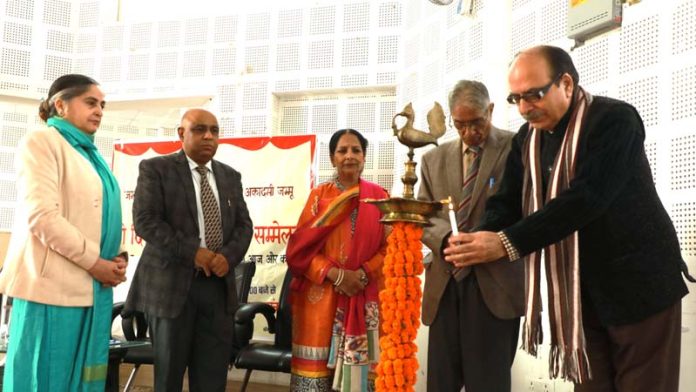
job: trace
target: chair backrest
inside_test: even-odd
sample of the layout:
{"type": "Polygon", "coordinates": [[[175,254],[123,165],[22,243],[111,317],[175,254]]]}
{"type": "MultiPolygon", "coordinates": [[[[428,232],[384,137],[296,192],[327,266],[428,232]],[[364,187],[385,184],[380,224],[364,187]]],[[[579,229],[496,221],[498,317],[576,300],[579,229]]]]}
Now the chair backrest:
{"type": "Polygon", "coordinates": [[[234,271],[238,302],[241,304],[247,302],[252,279],[255,273],[256,263],[252,262],[242,262],[235,267],[234,271]]]}
{"type": "Polygon", "coordinates": [[[289,269],[288,269],[285,275],[281,290],[276,318],[275,346],[290,349],[292,344],[292,334],[291,330],[292,324],[291,305],[289,301],[290,291],[290,283],[292,279],[292,275],[289,269]]]}

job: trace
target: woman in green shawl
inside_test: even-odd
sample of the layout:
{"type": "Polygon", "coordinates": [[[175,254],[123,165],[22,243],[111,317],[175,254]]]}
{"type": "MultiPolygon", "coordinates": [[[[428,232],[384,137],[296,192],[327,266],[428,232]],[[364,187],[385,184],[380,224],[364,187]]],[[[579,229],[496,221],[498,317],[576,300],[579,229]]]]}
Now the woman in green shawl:
{"type": "Polygon", "coordinates": [[[11,319],[3,386],[3,391],[103,391],[106,377],[112,306],[112,288],[124,281],[127,262],[124,254],[119,254],[122,227],[119,188],[113,175],[94,144],[94,135],[100,124],[105,101],[103,93],[96,82],[88,76],[70,74],[58,78],[49,89],[48,98],[39,106],[39,115],[49,127],[28,133],[17,148],[17,177],[18,201],[10,244],[0,277],[0,292],[14,298],[11,319]]]}

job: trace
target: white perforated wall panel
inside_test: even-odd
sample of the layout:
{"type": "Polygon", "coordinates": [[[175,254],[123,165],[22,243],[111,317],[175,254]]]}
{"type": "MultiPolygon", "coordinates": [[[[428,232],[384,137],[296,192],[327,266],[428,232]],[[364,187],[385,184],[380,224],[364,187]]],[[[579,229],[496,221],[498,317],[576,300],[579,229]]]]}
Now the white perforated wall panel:
{"type": "Polygon", "coordinates": [[[311,127],[307,130],[317,134],[332,134],[337,128],[337,105],[334,103],[330,104],[316,104],[312,106],[312,114],[311,127]]]}
{"type": "Polygon", "coordinates": [[[332,68],[334,63],[334,42],[330,40],[325,40],[321,41],[313,41],[309,42],[307,64],[307,68],[311,69],[332,68]]]}
{"type": "Polygon", "coordinates": [[[1,56],[0,73],[4,75],[18,76],[29,77],[31,55],[30,51],[14,49],[4,48],[3,47],[1,56]]]}
{"type": "Polygon", "coordinates": [[[299,135],[306,134],[308,129],[307,123],[308,117],[308,106],[288,106],[283,108],[281,125],[279,130],[281,135],[299,135]]]}
{"type": "Polygon", "coordinates": [[[276,64],[276,71],[295,71],[300,69],[300,43],[293,42],[289,43],[279,43],[277,47],[276,64]]]}
{"type": "Polygon", "coordinates": [[[236,39],[238,19],[238,15],[229,15],[227,16],[220,16],[215,18],[214,25],[214,42],[219,43],[227,43],[234,42],[236,39]]]}
{"type": "Polygon", "coordinates": [[[71,21],[72,2],[68,1],[52,0],[45,0],[43,3],[44,7],[43,12],[43,23],[48,25],[70,27],[71,21]]]}
{"type": "Polygon", "coordinates": [[[622,73],[627,72],[658,63],[658,41],[654,38],[659,35],[658,22],[658,17],[654,15],[639,21],[625,24],[621,29],[619,63],[619,68],[622,73]]]}
{"type": "Polygon", "coordinates": [[[376,76],[376,84],[379,85],[395,85],[396,83],[396,72],[379,72],[376,76]]]}
{"type": "Polygon", "coordinates": [[[349,103],[347,107],[346,120],[346,124],[350,124],[350,127],[360,130],[369,130],[374,129],[375,125],[376,109],[375,103],[365,102],[358,102],[354,103],[349,103]]]}
{"type": "Polygon", "coordinates": [[[341,76],[341,87],[351,87],[366,86],[368,83],[368,74],[357,74],[345,75],[345,74],[341,76]]]}
{"type": "Polygon", "coordinates": [[[387,2],[379,5],[378,22],[378,27],[382,28],[397,27],[401,26],[402,20],[402,4],[398,2],[387,2]]]}
{"type": "Polygon", "coordinates": [[[655,104],[658,97],[658,80],[657,76],[650,77],[621,85],[619,90],[621,99],[634,105],[640,114],[646,127],[657,125],[659,120],[658,115],[658,108],[655,104]]]}
{"type": "Polygon", "coordinates": [[[265,109],[267,104],[267,82],[258,82],[256,83],[245,84],[243,88],[243,97],[242,95],[243,109],[246,110],[250,110],[265,109]]]}
{"type": "Polygon", "coordinates": [[[34,14],[35,0],[6,0],[5,14],[6,16],[16,18],[27,20],[34,20],[34,14]]]}
{"type": "Polygon", "coordinates": [[[196,19],[192,19],[186,20],[185,24],[184,33],[184,45],[189,46],[198,46],[207,44],[208,26],[208,18],[198,18],[196,19]]]}
{"type": "Polygon", "coordinates": [[[75,49],[78,54],[92,54],[96,51],[97,47],[96,39],[97,37],[92,33],[81,33],[77,35],[76,40],[75,49]]]}
{"type": "Polygon", "coordinates": [[[378,38],[377,51],[377,63],[382,64],[397,63],[400,38],[399,36],[382,36],[378,38]]]}
{"type": "Polygon", "coordinates": [[[333,78],[330,76],[311,77],[311,76],[307,78],[307,87],[311,89],[326,88],[331,88],[333,84],[333,78]]]}
{"type": "Polygon", "coordinates": [[[149,55],[145,54],[140,54],[138,55],[132,55],[128,56],[128,68],[127,79],[130,81],[143,81],[148,79],[149,69],[149,55]]]}
{"type": "Polygon", "coordinates": [[[124,33],[124,28],[121,24],[116,26],[105,26],[102,31],[102,50],[104,51],[119,50],[123,49],[124,33]]]}
{"type": "Polygon", "coordinates": [[[279,38],[290,37],[298,37],[302,35],[303,31],[303,9],[293,9],[291,10],[281,10],[278,14],[278,31],[277,35],[279,38]]]}
{"type": "Polygon", "coordinates": [[[344,39],[342,43],[342,61],[341,65],[344,67],[359,66],[367,66],[369,58],[369,37],[357,37],[355,38],[344,39]]]}
{"type": "Polygon", "coordinates": [[[32,41],[32,26],[21,23],[15,23],[8,21],[4,23],[3,30],[3,42],[17,45],[30,46],[32,41]]]}
{"type": "Polygon", "coordinates": [[[584,87],[598,82],[606,81],[609,73],[609,42],[608,37],[601,37],[577,49],[574,55],[574,62],[580,76],[580,82],[584,87]]]}
{"type": "Polygon", "coordinates": [[[536,37],[536,31],[535,27],[536,23],[535,19],[536,13],[533,11],[514,20],[513,19],[511,37],[511,56],[523,49],[531,46],[535,43],[536,37]]]}
{"type": "Polygon", "coordinates": [[[107,82],[116,82],[121,80],[121,58],[116,56],[111,56],[107,57],[103,57],[101,63],[101,70],[99,74],[99,79],[102,83],[107,82]]]}
{"type": "Polygon", "coordinates": [[[309,33],[313,35],[324,34],[332,34],[335,30],[335,12],[336,14],[335,6],[315,7],[310,9],[309,26],[309,33]]]}
{"type": "Polygon", "coordinates": [[[212,65],[212,76],[223,75],[231,75],[235,73],[236,67],[236,52],[235,48],[224,47],[226,48],[215,49],[213,50],[212,65]]]}
{"type": "Polygon", "coordinates": [[[696,23],[693,22],[696,20],[696,2],[692,1],[684,1],[675,8],[672,14],[672,54],[679,54],[696,49],[696,23]]]}
{"type": "Polygon", "coordinates": [[[483,23],[480,22],[476,22],[471,25],[468,37],[469,39],[469,49],[467,57],[469,61],[474,61],[480,59],[483,55],[483,23]]]}
{"type": "Polygon", "coordinates": [[[99,12],[100,10],[98,1],[93,1],[91,2],[85,2],[79,4],[79,27],[83,28],[86,27],[97,27],[99,20],[99,12]]]}
{"type": "Polygon", "coordinates": [[[44,80],[52,81],[61,76],[72,72],[72,59],[68,57],[47,55],[45,59],[43,76],[44,80]]]}
{"type": "Polygon", "coordinates": [[[692,118],[696,112],[696,65],[692,65],[679,69],[672,72],[671,79],[672,94],[671,101],[671,114],[672,120],[678,120],[688,118],[692,118]]]}
{"type": "Polygon", "coordinates": [[[236,86],[232,85],[222,85],[218,87],[217,99],[218,101],[218,108],[220,112],[226,113],[230,113],[235,111],[236,103],[236,86]]]}
{"type": "Polygon", "coordinates": [[[540,26],[543,26],[540,30],[541,41],[544,42],[551,43],[566,36],[567,24],[567,14],[568,0],[555,0],[549,2],[541,8],[540,19],[540,26]]]}
{"type": "Polygon", "coordinates": [[[156,54],[155,63],[155,79],[173,79],[177,76],[178,62],[178,52],[162,52],[156,54]]]}
{"type": "Polygon", "coordinates": [[[292,80],[280,80],[276,81],[275,88],[274,90],[278,92],[285,92],[296,91],[300,89],[300,80],[298,79],[294,79],[292,80]]]}
{"type": "Polygon", "coordinates": [[[257,46],[247,47],[245,50],[245,65],[248,72],[253,73],[261,73],[268,72],[269,47],[266,45],[261,46],[257,46]]]}
{"type": "Polygon", "coordinates": [[[269,38],[270,34],[270,13],[259,13],[257,14],[252,14],[247,17],[246,41],[265,40],[269,38]]]}
{"type": "Polygon", "coordinates": [[[266,116],[262,115],[255,116],[243,116],[242,119],[241,135],[246,136],[263,136],[267,135],[266,128],[266,116]]]}
{"type": "Polygon", "coordinates": [[[343,32],[362,32],[370,30],[370,2],[365,2],[363,3],[351,3],[344,5],[343,20],[343,32]]]}
{"type": "Polygon", "coordinates": [[[130,29],[130,44],[129,49],[132,50],[150,48],[152,45],[152,35],[153,27],[152,23],[137,23],[139,24],[132,25],[130,29]]]}
{"type": "Polygon", "coordinates": [[[694,158],[696,155],[696,133],[672,139],[670,148],[671,158],[670,166],[671,170],[671,189],[674,190],[696,189],[696,162],[694,158]]]}
{"type": "Polygon", "coordinates": [[[174,47],[178,47],[181,43],[181,37],[182,23],[179,21],[165,21],[157,24],[157,47],[162,48],[174,47]]]}
{"type": "Polygon", "coordinates": [[[201,77],[205,76],[206,64],[206,50],[188,50],[183,53],[183,57],[186,61],[182,61],[182,77],[187,78],[201,77]]]}

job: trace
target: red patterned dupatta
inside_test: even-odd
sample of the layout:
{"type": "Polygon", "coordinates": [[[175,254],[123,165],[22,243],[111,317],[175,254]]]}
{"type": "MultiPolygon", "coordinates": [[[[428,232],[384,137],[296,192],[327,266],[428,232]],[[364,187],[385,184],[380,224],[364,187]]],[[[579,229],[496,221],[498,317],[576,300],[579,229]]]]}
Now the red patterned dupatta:
{"type": "Polygon", "coordinates": [[[290,237],[286,249],[286,255],[288,266],[293,276],[290,288],[296,291],[301,290],[305,284],[310,283],[303,277],[309,267],[313,258],[321,251],[326,243],[329,234],[344,220],[349,218],[350,214],[358,205],[359,187],[356,186],[342,193],[330,203],[325,211],[302,226],[297,228],[290,237]]]}
{"type": "MultiPolygon", "coordinates": [[[[334,377],[334,389],[348,391],[356,389],[367,390],[368,375],[372,366],[376,365],[379,358],[378,347],[379,319],[378,296],[378,282],[372,278],[363,292],[359,293],[352,297],[338,295],[337,306],[334,318],[330,352],[327,367],[336,369],[334,377]]],[[[385,198],[385,191],[378,185],[361,179],[358,186],[345,191],[330,204],[327,209],[316,218],[295,231],[288,242],[287,253],[288,266],[293,274],[293,288],[299,290],[307,281],[303,276],[313,257],[321,251],[330,232],[344,219],[350,219],[351,212],[358,207],[358,199],[371,198],[385,198]]],[[[356,270],[369,260],[379,251],[384,239],[384,227],[379,221],[381,214],[373,204],[360,203],[358,210],[350,253],[343,267],[349,270],[356,270]]]]}

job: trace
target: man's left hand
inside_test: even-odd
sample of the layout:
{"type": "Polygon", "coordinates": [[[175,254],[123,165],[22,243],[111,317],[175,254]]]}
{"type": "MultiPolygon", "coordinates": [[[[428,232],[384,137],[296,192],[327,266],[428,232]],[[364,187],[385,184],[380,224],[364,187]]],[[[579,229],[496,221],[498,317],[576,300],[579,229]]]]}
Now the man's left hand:
{"type": "Polygon", "coordinates": [[[211,270],[216,276],[220,277],[224,277],[229,271],[229,265],[227,259],[221,254],[215,254],[215,257],[211,260],[209,265],[211,270]]]}
{"type": "Polygon", "coordinates": [[[453,263],[455,267],[464,267],[484,263],[496,261],[507,256],[505,249],[497,233],[484,231],[469,233],[460,233],[456,235],[451,235],[448,240],[449,244],[443,252],[447,262],[453,263]]]}

